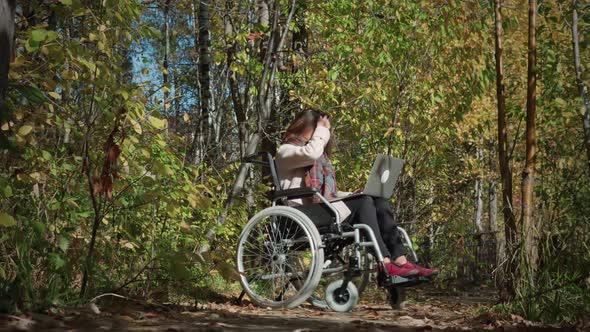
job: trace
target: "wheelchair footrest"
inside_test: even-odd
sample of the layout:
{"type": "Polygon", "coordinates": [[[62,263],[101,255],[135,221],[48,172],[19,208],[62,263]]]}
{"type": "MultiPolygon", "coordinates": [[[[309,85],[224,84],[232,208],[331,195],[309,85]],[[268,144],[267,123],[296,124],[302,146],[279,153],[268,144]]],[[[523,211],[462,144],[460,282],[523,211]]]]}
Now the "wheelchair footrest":
{"type": "Polygon", "coordinates": [[[395,287],[412,287],[424,283],[432,281],[431,278],[423,277],[417,277],[409,278],[398,276],[391,276],[382,274],[379,278],[379,285],[386,288],[395,287]]]}

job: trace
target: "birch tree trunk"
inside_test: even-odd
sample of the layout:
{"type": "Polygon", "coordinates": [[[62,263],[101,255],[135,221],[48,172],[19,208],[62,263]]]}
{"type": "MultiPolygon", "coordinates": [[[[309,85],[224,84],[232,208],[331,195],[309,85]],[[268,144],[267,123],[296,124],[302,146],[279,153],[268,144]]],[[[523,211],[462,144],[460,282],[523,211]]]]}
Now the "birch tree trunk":
{"type": "Polygon", "coordinates": [[[533,191],[534,187],[536,151],[536,63],[536,24],[537,0],[529,0],[528,53],[527,107],[526,126],[526,153],[525,166],[522,181],[522,222],[526,267],[529,273],[528,274],[532,282],[532,276],[536,270],[538,258],[537,239],[537,229],[535,220],[534,205],[534,195],[533,191]]]}
{"type": "MultiPolygon", "coordinates": [[[[7,111],[5,103],[6,93],[8,86],[8,75],[13,45],[13,44],[15,9],[15,0],[0,0],[0,45],[3,45],[0,49],[0,123],[7,117],[7,111]]],[[[4,144],[4,133],[0,133],[0,144],[4,144]]]]}
{"type": "Polygon", "coordinates": [[[268,26],[270,21],[269,9],[268,0],[259,0],[258,3],[259,17],[259,21],[260,25],[264,26],[268,26]]]}
{"type": "Polygon", "coordinates": [[[590,107],[586,96],[587,88],[582,79],[582,70],[579,45],[578,22],[578,14],[577,10],[578,4],[578,0],[573,0],[572,29],[574,57],[576,76],[576,82],[578,86],[580,98],[581,98],[583,110],[583,126],[586,152],[589,172],[590,172],[590,107]]]}
{"type": "Polygon", "coordinates": [[[495,57],[498,122],[498,154],[502,184],[502,209],[504,220],[505,242],[505,256],[508,261],[505,263],[506,268],[502,273],[502,279],[501,297],[504,299],[514,296],[513,277],[515,273],[514,265],[512,259],[514,256],[514,249],[516,238],[516,223],[513,208],[513,192],[512,173],[509,162],[507,150],[508,142],[506,119],[506,102],[505,97],[503,60],[502,56],[503,52],[502,0],[495,0],[494,4],[495,22],[495,57]]]}

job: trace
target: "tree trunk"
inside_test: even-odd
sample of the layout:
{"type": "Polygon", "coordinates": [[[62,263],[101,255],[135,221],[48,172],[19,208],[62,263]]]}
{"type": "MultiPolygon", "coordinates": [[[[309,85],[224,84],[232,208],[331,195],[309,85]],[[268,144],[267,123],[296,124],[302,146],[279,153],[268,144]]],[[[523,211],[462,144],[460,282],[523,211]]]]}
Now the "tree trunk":
{"type": "MultiPolygon", "coordinates": [[[[480,271],[478,261],[483,255],[481,254],[485,253],[485,249],[483,245],[483,241],[485,236],[485,231],[483,223],[483,211],[484,207],[483,198],[483,172],[482,170],[475,180],[475,186],[474,190],[475,196],[475,207],[474,228],[473,233],[476,244],[474,248],[474,260],[469,259],[471,264],[472,281],[476,284],[479,280],[479,273],[480,271]]],[[[476,159],[479,161],[484,158],[482,156],[483,154],[482,149],[476,146],[476,159]]]]}
{"type": "Polygon", "coordinates": [[[211,89],[211,78],[210,74],[211,66],[211,37],[210,8],[211,4],[210,0],[201,0],[198,10],[198,44],[199,62],[198,71],[199,73],[200,97],[199,101],[200,105],[200,124],[195,124],[195,131],[192,144],[189,152],[189,156],[193,163],[202,162],[206,159],[207,151],[211,140],[209,119],[214,110],[213,101],[213,97],[211,89]],[[198,151],[196,144],[200,145],[198,151]],[[199,149],[201,156],[199,154],[199,149]]]}
{"type": "Polygon", "coordinates": [[[495,263],[497,267],[499,261],[498,259],[501,247],[503,250],[503,245],[501,245],[502,239],[498,236],[497,231],[497,197],[496,193],[497,183],[497,172],[496,168],[494,142],[492,141],[490,145],[490,153],[489,162],[490,180],[488,190],[488,217],[489,221],[487,230],[490,234],[489,238],[495,245],[494,251],[495,263]]]}
{"type": "Polygon", "coordinates": [[[525,166],[522,177],[522,220],[524,247],[528,271],[530,277],[535,272],[538,258],[538,252],[536,240],[537,231],[536,227],[534,209],[534,186],[536,151],[536,50],[536,22],[537,0],[529,0],[528,56],[528,68],[526,132],[526,153],[525,166]]]}
{"type": "Polygon", "coordinates": [[[573,0],[573,6],[572,33],[573,39],[574,59],[576,75],[576,82],[578,86],[580,98],[581,98],[583,110],[583,125],[585,144],[589,174],[590,176],[590,109],[589,102],[586,97],[587,88],[582,79],[582,69],[580,57],[578,26],[578,14],[577,10],[578,4],[578,0],[573,0]]]}
{"type": "Polygon", "coordinates": [[[263,26],[268,26],[270,21],[269,18],[270,17],[269,13],[269,9],[268,0],[260,0],[258,1],[259,15],[259,24],[263,26]]]}
{"type": "Polygon", "coordinates": [[[202,151],[201,162],[205,161],[210,141],[210,130],[209,121],[210,115],[213,111],[212,106],[213,96],[211,90],[211,82],[210,77],[211,61],[210,14],[209,10],[211,4],[210,0],[200,0],[198,19],[199,61],[200,106],[202,151]]]}
{"type": "MultiPolygon", "coordinates": [[[[483,210],[484,206],[483,201],[483,178],[482,174],[479,174],[475,182],[475,207],[474,230],[476,234],[481,234],[485,231],[483,223],[483,210]]],[[[477,148],[476,153],[476,158],[481,161],[482,158],[482,152],[480,148],[477,148]]]]}
{"type": "MultiPolygon", "coordinates": [[[[7,111],[5,103],[6,93],[8,86],[8,78],[9,66],[11,59],[13,44],[15,10],[15,0],[0,0],[0,45],[3,45],[0,49],[0,123],[7,118],[7,111]]],[[[5,138],[2,131],[0,138],[0,146],[3,146],[5,138]]]]}
{"type": "Polygon", "coordinates": [[[489,171],[490,171],[490,181],[488,191],[488,207],[489,227],[488,231],[493,233],[495,238],[495,233],[497,230],[497,197],[496,193],[497,183],[497,172],[495,158],[494,159],[495,152],[494,143],[493,140],[490,144],[489,171]]]}
{"type": "Polygon", "coordinates": [[[516,223],[513,208],[513,194],[512,173],[509,162],[507,150],[508,142],[506,119],[506,104],[504,92],[504,84],[503,61],[502,57],[503,49],[502,6],[502,0],[495,0],[495,56],[497,100],[498,116],[498,153],[502,186],[502,210],[504,218],[506,259],[507,257],[508,261],[505,265],[507,268],[502,272],[503,285],[501,297],[505,299],[514,296],[513,278],[515,270],[512,262],[513,254],[516,238],[516,223]]]}
{"type": "Polygon", "coordinates": [[[180,112],[181,108],[180,101],[180,97],[182,94],[182,88],[180,82],[179,84],[178,76],[179,76],[178,72],[177,67],[174,67],[173,75],[174,93],[174,118],[172,123],[175,125],[173,127],[175,132],[178,132],[179,128],[180,120],[180,112]]]}
{"type": "MultiPolygon", "coordinates": [[[[308,41],[309,35],[307,27],[305,23],[305,15],[307,12],[307,4],[308,0],[302,0],[298,1],[296,10],[294,18],[297,28],[297,30],[293,32],[292,45],[292,49],[295,53],[305,57],[308,52],[308,41]]],[[[294,67],[294,71],[298,70],[294,67]]]]}
{"type": "MultiPolygon", "coordinates": [[[[249,140],[246,150],[246,156],[256,152],[257,147],[261,140],[265,128],[271,115],[272,86],[274,81],[278,63],[277,59],[274,55],[281,50],[284,44],[294,12],[296,0],[292,0],[291,8],[282,32],[280,31],[278,23],[280,14],[279,7],[279,1],[275,0],[273,7],[273,25],[269,39],[269,46],[264,61],[264,66],[258,89],[258,96],[259,118],[257,131],[252,134],[249,140]],[[281,33],[278,44],[274,44],[274,34],[281,33]]],[[[250,166],[249,164],[242,164],[238,175],[234,183],[226,201],[223,210],[218,217],[216,226],[224,224],[227,218],[227,211],[232,206],[234,201],[242,191],[250,166]]],[[[208,230],[207,238],[211,243],[215,234],[215,228],[208,230]]],[[[209,251],[209,246],[205,245],[199,249],[199,253],[203,253],[209,251]]]]}
{"type": "Polygon", "coordinates": [[[170,4],[171,0],[165,0],[164,9],[164,23],[165,35],[164,46],[165,48],[163,66],[163,77],[164,89],[163,87],[164,95],[163,105],[164,107],[164,115],[167,116],[169,115],[170,102],[169,79],[169,70],[170,48],[170,17],[169,19],[170,4]]]}

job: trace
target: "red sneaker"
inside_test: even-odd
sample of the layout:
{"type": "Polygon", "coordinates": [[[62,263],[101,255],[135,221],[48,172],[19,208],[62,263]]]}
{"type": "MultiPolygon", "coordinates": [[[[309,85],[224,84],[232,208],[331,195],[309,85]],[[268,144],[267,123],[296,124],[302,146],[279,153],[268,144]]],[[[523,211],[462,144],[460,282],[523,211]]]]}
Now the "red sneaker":
{"type": "Polygon", "coordinates": [[[434,276],[438,274],[439,272],[439,270],[435,268],[433,269],[426,268],[410,262],[409,261],[404,265],[408,265],[417,270],[418,270],[418,274],[419,276],[428,277],[434,276]]]}
{"type": "Polygon", "coordinates": [[[394,262],[385,263],[386,273],[392,276],[411,277],[420,275],[419,274],[419,270],[412,266],[409,262],[401,266],[393,263],[394,262]]]}

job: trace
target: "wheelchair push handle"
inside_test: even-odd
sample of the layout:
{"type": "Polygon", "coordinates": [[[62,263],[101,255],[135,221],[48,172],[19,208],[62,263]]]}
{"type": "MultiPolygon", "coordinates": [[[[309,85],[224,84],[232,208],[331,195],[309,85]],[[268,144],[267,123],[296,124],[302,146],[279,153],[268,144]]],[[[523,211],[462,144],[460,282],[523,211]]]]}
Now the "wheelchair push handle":
{"type": "Polygon", "coordinates": [[[261,151],[256,153],[245,156],[240,160],[245,163],[249,163],[261,165],[268,166],[270,165],[270,161],[273,159],[271,154],[270,153],[265,151],[261,151]]]}

